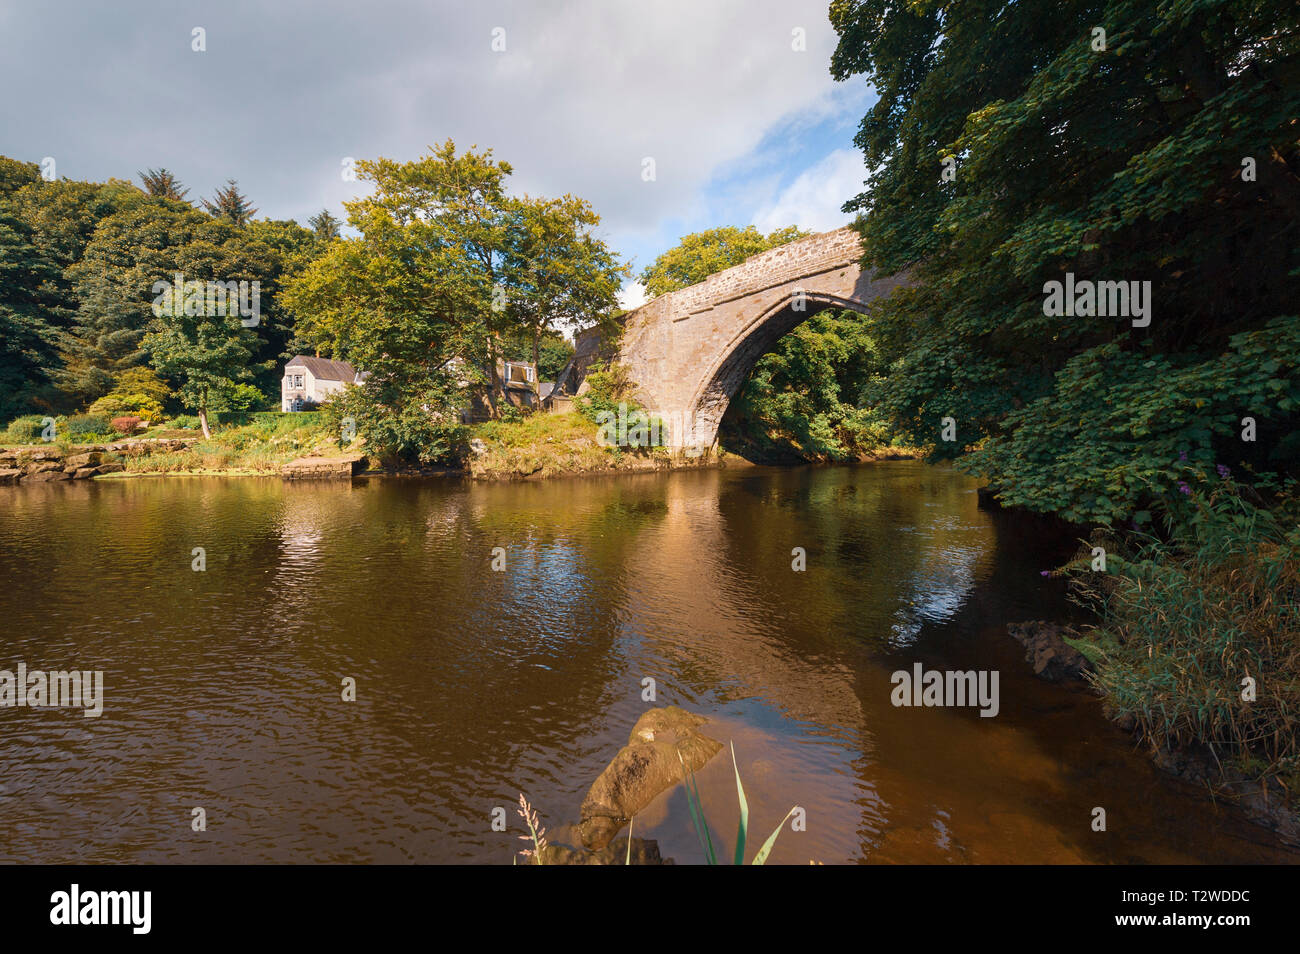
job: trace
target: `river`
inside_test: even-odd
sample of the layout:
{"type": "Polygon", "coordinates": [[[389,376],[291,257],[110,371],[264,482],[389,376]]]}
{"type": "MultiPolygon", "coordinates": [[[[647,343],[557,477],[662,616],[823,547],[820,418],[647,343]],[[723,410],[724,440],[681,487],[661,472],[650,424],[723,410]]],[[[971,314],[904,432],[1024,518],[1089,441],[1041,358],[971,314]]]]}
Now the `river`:
{"type": "MultiPolygon", "coordinates": [[[[1128,736],[1105,721],[1094,696],[1037,681],[1005,624],[1071,614],[1062,584],[1039,574],[1071,554],[1075,545],[1022,518],[979,510],[973,481],[946,469],[897,461],[851,467],[696,471],[504,484],[386,478],[310,483],[274,479],[150,478],[0,488],[0,669],[104,671],[103,715],[93,719],[72,708],[0,708],[0,862],[509,862],[522,841],[513,802],[524,791],[553,831],[576,820],[583,795],[649,705],[675,704],[709,716],[708,734],[735,746],[757,844],[794,804],[806,811],[806,831],[784,831],[770,862],[1296,862],[1261,830],[1153,767],[1128,736]],[[975,708],[894,707],[892,672],[923,667],[999,672],[999,713],[987,719],[975,708]],[[496,807],[508,809],[510,831],[492,829],[496,807]],[[1093,808],[1106,808],[1107,831],[1093,831],[1093,808]],[[806,551],[806,571],[792,570],[793,548],[806,551]],[[356,701],[342,700],[344,679],[356,680],[356,701]],[[195,807],[204,809],[207,830],[194,831],[195,807]]],[[[702,861],[681,787],[660,796],[633,824],[679,864],[702,861]]],[[[725,749],[698,776],[717,841],[730,846],[737,817],[734,775],[725,749]]]]}

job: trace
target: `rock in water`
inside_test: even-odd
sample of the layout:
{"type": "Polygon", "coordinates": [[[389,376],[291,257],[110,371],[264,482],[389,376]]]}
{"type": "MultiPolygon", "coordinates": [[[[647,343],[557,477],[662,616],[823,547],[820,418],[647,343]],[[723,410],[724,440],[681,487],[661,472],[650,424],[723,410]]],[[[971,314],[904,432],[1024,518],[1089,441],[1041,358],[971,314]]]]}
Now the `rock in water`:
{"type": "Polygon", "coordinates": [[[682,761],[690,771],[699,771],[722,747],[721,743],[700,733],[697,728],[708,720],[674,706],[648,710],[642,715],[631,732],[628,744],[622,748],[594,783],[582,804],[578,829],[584,846],[597,851],[606,847],[617,832],[658,794],[683,780],[682,761]]]}
{"type": "Polygon", "coordinates": [[[1052,682],[1074,679],[1082,679],[1084,673],[1092,669],[1092,665],[1084,655],[1064,640],[1064,636],[1077,637],[1077,633],[1068,627],[1044,621],[1028,621],[1028,622],[1008,624],[1008,632],[1025,647],[1026,657],[1039,677],[1052,682]]]}

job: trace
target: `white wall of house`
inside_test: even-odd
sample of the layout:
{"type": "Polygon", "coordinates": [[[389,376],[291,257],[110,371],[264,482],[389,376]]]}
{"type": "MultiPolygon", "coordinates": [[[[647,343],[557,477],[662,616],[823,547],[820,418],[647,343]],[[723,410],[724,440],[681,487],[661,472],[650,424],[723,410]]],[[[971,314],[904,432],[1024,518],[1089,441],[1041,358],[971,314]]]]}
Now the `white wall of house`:
{"type": "Polygon", "coordinates": [[[329,395],[342,390],[348,382],[316,378],[305,366],[287,366],[282,381],[282,411],[288,412],[294,410],[295,399],[320,403],[329,395]]]}

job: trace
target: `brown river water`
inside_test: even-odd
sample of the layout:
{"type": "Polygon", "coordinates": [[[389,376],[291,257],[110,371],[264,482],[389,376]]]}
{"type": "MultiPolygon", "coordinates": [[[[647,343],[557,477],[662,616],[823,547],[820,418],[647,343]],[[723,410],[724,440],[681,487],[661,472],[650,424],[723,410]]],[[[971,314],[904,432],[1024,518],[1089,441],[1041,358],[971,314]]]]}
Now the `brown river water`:
{"type": "MultiPolygon", "coordinates": [[[[551,829],[576,821],[583,795],[644,712],[643,679],[654,679],[657,705],[676,704],[710,717],[706,732],[736,748],[756,846],[794,804],[806,810],[806,831],[782,833],[771,863],[1298,862],[1235,812],[1156,770],[1126,735],[1103,720],[1097,698],[1035,680],[1005,623],[1070,614],[1061,584],[1038,573],[1069,555],[1075,544],[1020,518],[978,510],[974,482],[948,470],[900,461],[852,467],[702,471],[505,484],[383,478],[343,483],[289,483],[274,479],[164,478],[0,487],[0,668],[103,670],[103,715],[92,719],[73,709],[0,708],[0,862],[511,862],[521,829],[511,805],[525,791],[551,829]],[[998,671],[1000,712],[983,719],[976,708],[894,707],[892,672],[924,668],[998,671]],[[508,809],[510,831],[493,831],[495,807],[508,809]],[[1092,808],[1106,808],[1107,832],[1092,831],[1092,808]],[[792,572],[792,548],[806,549],[807,571],[792,572]],[[343,678],[356,679],[356,702],[341,701],[343,678]],[[193,807],[205,808],[207,831],[191,830],[193,807]],[[491,570],[494,547],[506,550],[506,571],[491,570]],[[194,547],[206,550],[206,570],[192,569],[194,547]]],[[[703,860],[681,786],[660,796],[634,821],[634,835],[652,838],[680,864],[703,860]]],[[[725,749],[698,776],[715,839],[729,856],[737,815],[734,775],[725,749]]]]}

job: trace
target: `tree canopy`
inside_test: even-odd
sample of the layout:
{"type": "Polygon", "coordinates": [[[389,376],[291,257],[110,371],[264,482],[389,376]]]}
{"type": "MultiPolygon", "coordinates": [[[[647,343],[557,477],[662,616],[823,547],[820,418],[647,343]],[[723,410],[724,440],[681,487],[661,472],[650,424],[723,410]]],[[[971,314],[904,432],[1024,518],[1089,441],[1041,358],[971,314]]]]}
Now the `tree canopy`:
{"type": "Polygon", "coordinates": [[[1079,519],[1120,520],[1174,490],[1189,465],[1210,474],[1218,464],[1259,473],[1294,467],[1297,400],[1297,210],[1300,206],[1296,6],[1257,0],[1224,0],[1154,5],[1139,1],[1005,4],[963,0],[899,5],[880,0],[833,0],[829,12],[840,38],[831,69],[839,80],[861,75],[880,95],[856,135],[872,173],[863,192],[844,207],[861,212],[866,266],[890,273],[910,268],[917,285],[879,304],[868,325],[889,368],[865,397],[895,416],[906,434],[950,458],[978,448],[964,463],[993,479],[1007,500],[1079,519]],[[1086,281],[1150,282],[1151,322],[1142,327],[1123,316],[1056,316],[1044,307],[1045,286],[1067,275],[1086,281]],[[1243,441],[1243,417],[1259,422],[1257,441],[1243,441]],[[944,418],[956,421],[957,440],[941,439],[944,418]]]}

